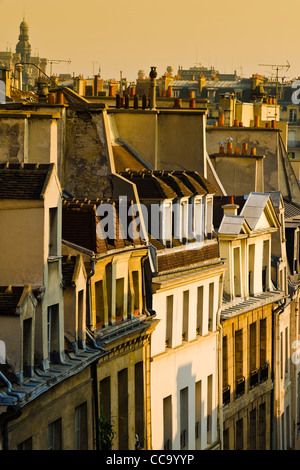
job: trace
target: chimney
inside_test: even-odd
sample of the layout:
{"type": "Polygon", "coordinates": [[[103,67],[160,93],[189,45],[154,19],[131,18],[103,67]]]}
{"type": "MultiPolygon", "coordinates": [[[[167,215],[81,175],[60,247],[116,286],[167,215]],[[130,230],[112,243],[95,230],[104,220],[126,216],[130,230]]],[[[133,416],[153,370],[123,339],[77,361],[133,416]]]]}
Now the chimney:
{"type": "Polygon", "coordinates": [[[259,127],[260,125],[259,126],[260,120],[260,118],[257,114],[254,118],[254,127],[259,127]]]}
{"type": "Polygon", "coordinates": [[[224,114],[219,114],[219,126],[224,126],[224,114]]]}
{"type": "Polygon", "coordinates": [[[234,202],[234,198],[233,196],[229,196],[228,199],[228,204],[226,204],[222,206],[224,216],[225,215],[238,215],[238,213],[239,205],[235,204],[234,202]]]}
{"type": "Polygon", "coordinates": [[[151,68],[150,75],[150,109],[155,109],[156,107],[156,78],[157,76],[156,67],[152,66],[151,68]]]}
{"type": "Polygon", "coordinates": [[[46,103],[48,99],[48,83],[46,79],[47,78],[39,77],[37,80],[37,91],[38,99],[39,103],[46,103]]]}
{"type": "Polygon", "coordinates": [[[167,96],[169,97],[173,97],[173,87],[171,86],[169,86],[167,92],[167,96]]]}
{"type": "Polygon", "coordinates": [[[6,96],[10,98],[11,96],[11,69],[6,68],[2,68],[0,71],[0,78],[3,83],[4,83],[3,88],[6,89],[2,91],[6,93],[5,94],[3,101],[3,102],[7,101],[5,100],[5,96],[6,96]]]}
{"type": "Polygon", "coordinates": [[[23,79],[22,81],[23,68],[21,64],[17,64],[15,67],[15,72],[18,84],[18,89],[21,90],[23,89],[23,79]]]}
{"type": "Polygon", "coordinates": [[[242,155],[247,155],[248,145],[247,143],[243,143],[242,146],[242,155]]]}
{"type": "Polygon", "coordinates": [[[181,108],[182,106],[182,99],[178,98],[176,98],[175,97],[174,102],[173,108],[181,108]]]}
{"type": "Polygon", "coordinates": [[[256,148],[251,148],[251,155],[254,156],[256,155],[256,148]]]}

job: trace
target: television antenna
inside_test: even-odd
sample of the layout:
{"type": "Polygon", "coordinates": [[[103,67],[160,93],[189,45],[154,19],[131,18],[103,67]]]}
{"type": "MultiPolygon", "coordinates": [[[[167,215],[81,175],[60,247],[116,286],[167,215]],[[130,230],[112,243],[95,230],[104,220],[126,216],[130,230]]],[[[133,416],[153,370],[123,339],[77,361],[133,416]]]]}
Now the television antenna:
{"type": "Polygon", "coordinates": [[[270,67],[273,69],[271,70],[276,70],[276,88],[275,95],[276,99],[275,112],[275,119],[276,121],[277,113],[277,109],[276,104],[277,106],[278,90],[278,86],[279,70],[283,70],[284,68],[287,72],[289,70],[290,66],[290,65],[287,59],[287,63],[286,65],[272,64],[258,64],[259,66],[270,67]]]}

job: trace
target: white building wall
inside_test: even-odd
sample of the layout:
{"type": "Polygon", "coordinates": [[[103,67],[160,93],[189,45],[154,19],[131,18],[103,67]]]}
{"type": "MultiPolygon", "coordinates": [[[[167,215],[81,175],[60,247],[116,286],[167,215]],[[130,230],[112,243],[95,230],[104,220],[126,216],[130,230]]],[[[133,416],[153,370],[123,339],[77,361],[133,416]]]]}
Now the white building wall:
{"type": "Polygon", "coordinates": [[[218,333],[216,329],[219,289],[219,275],[185,284],[156,292],[153,298],[153,307],[157,314],[157,318],[161,320],[154,331],[151,341],[151,396],[152,446],[154,450],[164,450],[164,433],[163,402],[164,398],[171,396],[172,404],[172,448],[180,451],[180,391],[188,386],[188,449],[191,450],[196,449],[195,434],[195,384],[201,380],[201,403],[202,410],[201,417],[201,450],[205,448],[217,440],[218,369],[218,333]],[[166,307],[168,295],[173,295],[173,319],[172,348],[166,346],[166,307]],[[212,397],[211,442],[208,442],[207,427],[207,390],[208,378],[212,374],[212,397]],[[183,341],[182,336],[183,314],[183,293],[189,289],[189,316],[187,341],[183,341]],[[203,324],[201,337],[196,331],[197,323],[197,294],[199,286],[203,286],[203,324]],[[212,317],[213,321],[213,332],[208,331],[209,309],[209,286],[212,282],[214,284],[212,317]]]}

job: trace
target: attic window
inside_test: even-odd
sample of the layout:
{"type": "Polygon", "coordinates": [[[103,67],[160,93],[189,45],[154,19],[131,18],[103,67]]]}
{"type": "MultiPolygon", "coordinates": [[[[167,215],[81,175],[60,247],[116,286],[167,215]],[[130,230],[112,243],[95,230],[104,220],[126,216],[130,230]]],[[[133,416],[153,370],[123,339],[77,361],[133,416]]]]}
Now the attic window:
{"type": "Polygon", "coordinates": [[[58,223],[58,221],[57,208],[50,208],[49,211],[49,256],[57,256],[58,242],[57,244],[58,223]]]}

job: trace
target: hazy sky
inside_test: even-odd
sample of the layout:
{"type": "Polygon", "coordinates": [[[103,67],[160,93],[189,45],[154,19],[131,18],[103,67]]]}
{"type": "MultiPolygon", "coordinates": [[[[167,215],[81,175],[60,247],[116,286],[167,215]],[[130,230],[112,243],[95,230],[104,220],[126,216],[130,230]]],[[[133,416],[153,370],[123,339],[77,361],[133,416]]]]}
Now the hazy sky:
{"type": "Polygon", "coordinates": [[[230,73],[235,70],[244,77],[256,72],[270,77],[276,73],[271,67],[259,66],[259,64],[284,65],[289,61],[291,67],[288,71],[281,69],[278,75],[292,78],[300,76],[299,26],[300,0],[275,0],[268,2],[261,0],[204,0],[139,0],[135,1],[115,0],[0,0],[1,14],[0,50],[4,51],[8,48],[14,51],[18,40],[19,26],[24,14],[29,26],[29,36],[33,55],[38,53],[40,57],[55,60],[71,60],[71,64],[53,65],[53,73],[82,73],[87,77],[101,69],[101,74],[104,79],[120,77],[120,70],[127,80],[136,80],[138,69],[144,69],[148,76],[151,66],[157,66],[158,76],[165,72],[167,66],[171,65],[176,73],[179,65],[188,68],[198,63],[207,67],[213,66],[222,73],[230,73]]]}

